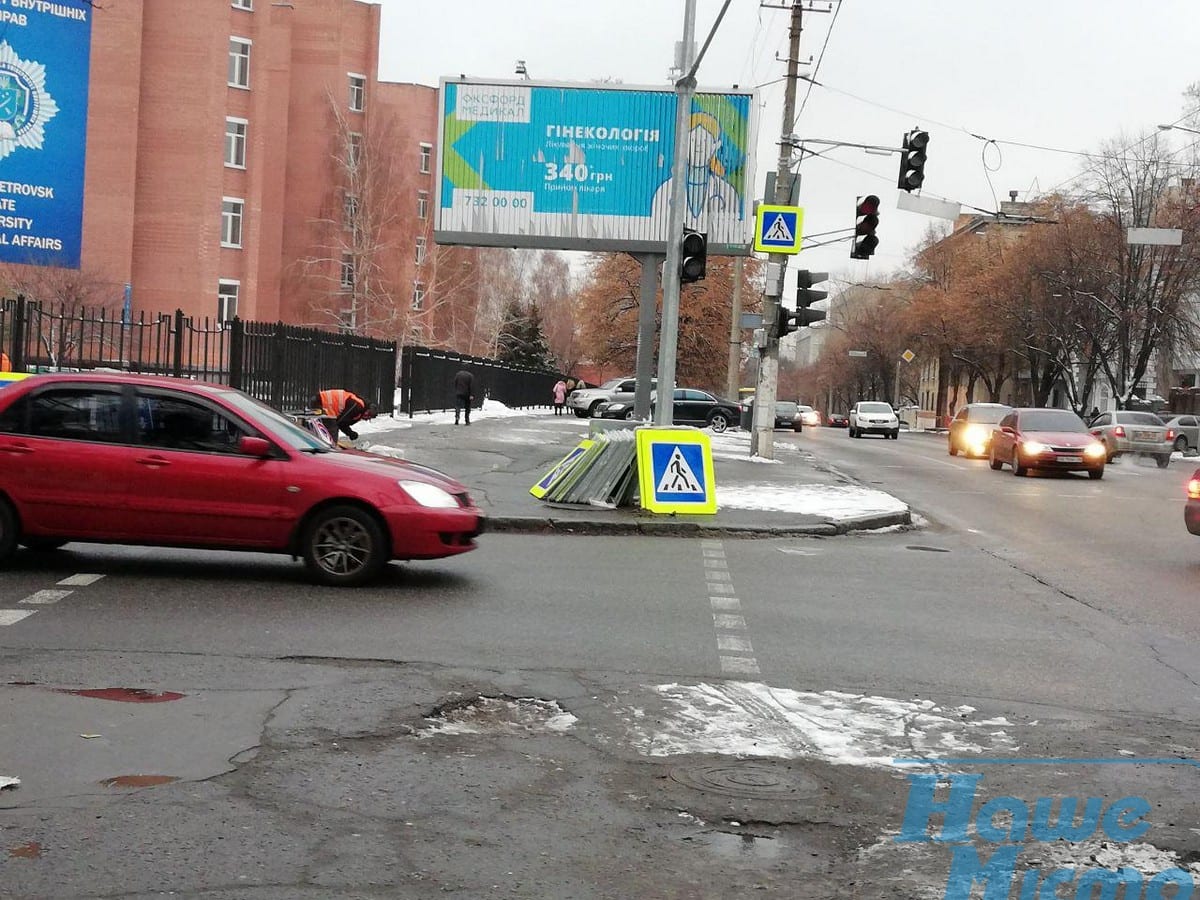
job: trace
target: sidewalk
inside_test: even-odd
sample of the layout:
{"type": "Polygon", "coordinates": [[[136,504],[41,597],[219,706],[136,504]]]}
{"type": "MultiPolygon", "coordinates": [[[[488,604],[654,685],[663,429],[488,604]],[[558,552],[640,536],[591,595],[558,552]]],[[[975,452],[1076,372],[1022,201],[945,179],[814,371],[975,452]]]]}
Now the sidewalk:
{"type": "Polygon", "coordinates": [[[471,427],[453,425],[453,413],[435,413],[406,418],[380,418],[358,427],[362,449],[434,467],[462,481],[487,517],[489,531],[594,534],[714,534],[757,536],[826,535],[911,525],[909,507],[893,496],[861,485],[845,474],[834,470],[804,448],[804,435],[776,432],[775,460],[750,459],[748,432],[737,430],[711,435],[718,508],[714,515],[662,515],[635,508],[611,508],[547,503],[534,498],[528,490],[589,432],[589,420],[569,415],[555,417],[550,409],[512,410],[490,401],[473,414],[471,427]]]}

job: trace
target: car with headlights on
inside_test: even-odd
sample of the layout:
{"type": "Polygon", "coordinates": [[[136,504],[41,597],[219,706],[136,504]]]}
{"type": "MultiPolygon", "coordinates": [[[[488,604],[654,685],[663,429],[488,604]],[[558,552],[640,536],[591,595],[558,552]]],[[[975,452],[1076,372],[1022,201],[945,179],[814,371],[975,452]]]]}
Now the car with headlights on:
{"type": "Polygon", "coordinates": [[[948,431],[948,455],[955,456],[960,452],[967,456],[986,457],[994,428],[1013,407],[1004,404],[979,402],[969,403],[957,412],[951,421],[948,431]]]}
{"type": "Polygon", "coordinates": [[[798,408],[802,425],[808,427],[815,427],[821,424],[821,413],[809,405],[800,404],[798,408]]]}
{"type": "Polygon", "coordinates": [[[849,437],[859,438],[867,434],[880,434],[887,438],[898,439],[899,429],[899,419],[890,403],[879,401],[859,401],[850,409],[848,425],[849,437]]]}
{"type": "MultiPolygon", "coordinates": [[[[708,427],[718,434],[739,423],[740,417],[739,404],[733,401],[722,400],[707,392],[695,389],[675,388],[673,396],[673,424],[708,427]]],[[[632,400],[600,404],[595,413],[597,418],[633,420],[634,416],[634,404],[632,400]]],[[[651,418],[654,405],[652,401],[651,418]]]]}
{"type": "Polygon", "coordinates": [[[1200,469],[1196,469],[1193,473],[1186,486],[1186,501],[1184,511],[1184,518],[1187,529],[1191,534],[1200,536],[1200,469]]]}
{"type": "Polygon", "coordinates": [[[272,552],[303,558],[314,580],[330,586],[354,586],[373,580],[391,560],[433,560],[472,551],[485,520],[461,482],[431,468],[364,452],[338,449],[258,400],[229,387],[152,375],[40,374],[0,391],[0,565],[11,560],[21,546],[37,551],[56,549],[69,542],[272,552]]]}
{"type": "Polygon", "coordinates": [[[1143,411],[1118,410],[1102,413],[1089,424],[1089,432],[1104,443],[1109,463],[1122,454],[1134,454],[1153,456],[1159,468],[1167,468],[1174,448],[1174,438],[1168,434],[1169,428],[1155,413],[1143,411]]]}
{"type": "Polygon", "coordinates": [[[1086,471],[1090,479],[1102,479],[1107,456],[1105,445],[1091,434],[1081,418],[1070,410],[1046,408],[1014,408],[1001,419],[993,434],[988,453],[990,468],[999,470],[1006,464],[1011,466],[1014,475],[1023,476],[1035,470],[1086,471]]]}
{"type": "Polygon", "coordinates": [[[838,427],[843,428],[848,427],[849,421],[848,416],[843,413],[828,413],[826,417],[826,425],[829,427],[838,427]]]}

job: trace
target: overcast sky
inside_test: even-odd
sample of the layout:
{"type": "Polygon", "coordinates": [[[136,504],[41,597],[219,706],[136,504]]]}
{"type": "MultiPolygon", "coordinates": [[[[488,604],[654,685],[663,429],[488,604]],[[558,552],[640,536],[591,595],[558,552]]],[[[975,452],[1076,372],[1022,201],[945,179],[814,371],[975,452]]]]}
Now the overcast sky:
{"type": "MultiPolygon", "coordinates": [[[[1200,24],[1196,0],[1157,0],[1139,5],[1123,0],[1010,0],[1006,4],[953,0],[820,0],[809,5],[838,11],[806,14],[800,58],[814,63],[801,69],[825,87],[800,86],[801,111],[793,132],[803,137],[898,147],[904,132],[918,125],[931,133],[924,194],[991,211],[1014,189],[1022,200],[1062,185],[1083,166],[1082,152],[1180,120],[1185,111],[1182,91],[1200,79],[1200,24]]],[[[540,0],[465,0],[419,5],[407,0],[383,0],[380,78],[435,85],[442,75],[512,78],[517,59],[523,59],[533,80],[582,81],[610,78],[632,85],[666,85],[675,43],[682,35],[684,0],[609,0],[602,4],[540,0]]],[[[853,227],[855,197],[873,192],[881,197],[880,247],[871,261],[851,261],[847,240],[801,253],[792,267],[826,271],[849,282],[878,278],[905,265],[913,246],[935,220],[895,209],[898,158],[842,147],[800,166],[806,236],[853,227]]],[[[766,170],[776,168],[782,114],[784,62],[789,14],[749,0],[733,0],[699,72],[700,87],[759,86],[761,103],[755,193],[761,198],[766,170]]],[[[697,41],[703,41],[721,8],[721,0],[698,0],[697,41]]],[[[1178,145],[1200,138],[1177,130],[1171,138],[1178,145]]]]}

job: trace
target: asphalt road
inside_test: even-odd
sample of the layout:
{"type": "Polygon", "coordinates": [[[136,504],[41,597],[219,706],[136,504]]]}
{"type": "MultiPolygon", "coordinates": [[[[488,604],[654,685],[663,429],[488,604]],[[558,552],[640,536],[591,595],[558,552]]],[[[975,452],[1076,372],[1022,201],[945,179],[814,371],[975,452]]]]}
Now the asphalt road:
{"type": "Polygon", "coordinates": [[[792,435],[825,461],[906,500],[929,521],[924,529],[824,538],[763,540],[485,535],[474,554],[393,569],[382,584],[354,592],[313,588],[298,565],[274,557],[76,547],[46,556],[23,555],[0,582],[0,609],[37,612],[0,629],[0,776],[21,777],[21,787],[0,791],[0,895],[16,897],[490,897],[537,898],[942,897],[953,853],[940,843],[897,844],[912,786],[896,757],[1058,760],[1047,764],[920,765],[915,771],[976,771],[981,798],[1147,798],[1151,830],[1135,844],[1094,834],[1076,846],[1025,841],[1020,867],[1154,865],[1200,859],[1193,768],[1160,761],[1200,755],[1197,620],[1184,589],[1196,575],[1179,499],[1191,466],[1113,466],[1100,483],[1081,476],[1020,478],[950,456],[934,436],[852,441],[840,430],[792,435]],[[142,695],[79,694],[106,688],[140,688],[142,695]]]}

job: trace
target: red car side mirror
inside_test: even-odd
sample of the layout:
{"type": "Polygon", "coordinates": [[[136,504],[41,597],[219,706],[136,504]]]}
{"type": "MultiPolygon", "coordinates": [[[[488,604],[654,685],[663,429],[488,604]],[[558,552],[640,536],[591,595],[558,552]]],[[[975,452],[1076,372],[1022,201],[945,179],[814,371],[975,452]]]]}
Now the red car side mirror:
{"type": "Polygon", "coordinates": [[[239,454],[263,458],[272,456],[272,447],[269,441],[261,437],[249,436],[244,436],[238,442],[237,449],[239,454]]]}

